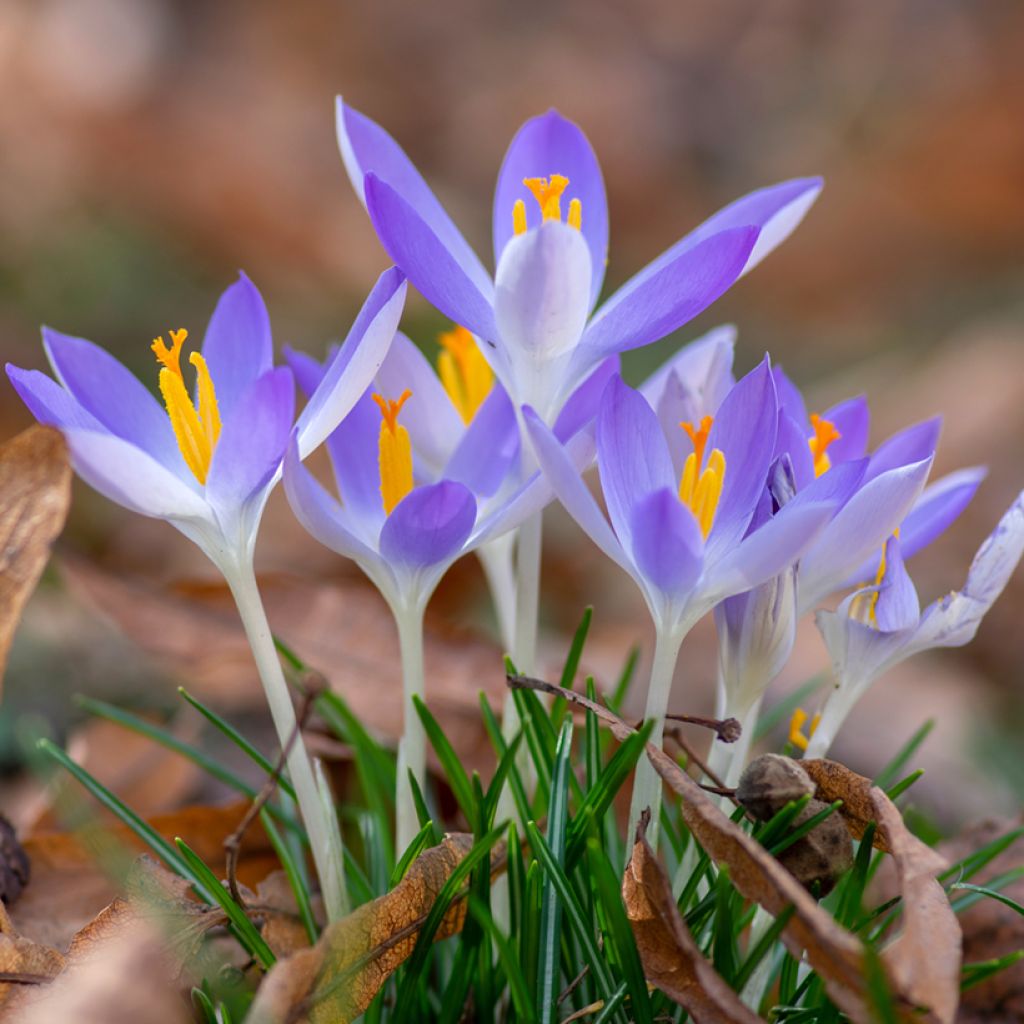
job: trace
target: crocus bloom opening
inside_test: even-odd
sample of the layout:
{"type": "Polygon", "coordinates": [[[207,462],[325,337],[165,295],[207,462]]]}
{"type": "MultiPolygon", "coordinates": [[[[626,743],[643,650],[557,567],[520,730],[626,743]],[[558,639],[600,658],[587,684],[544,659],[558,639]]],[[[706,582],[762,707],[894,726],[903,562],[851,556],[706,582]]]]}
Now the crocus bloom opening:
{"type": "Polygon", "coordinates": [[[1000,594],[1024,553],[1024,494],[1020,495],[979,549],[968,572],[964,587],[934,602],[921,612],[918,595],[904,563],[901,535],[887,540],[875,583],[860,588],[844,600],[836,611],[818,611],[816,619],[834,665],[835,685],[823,706],[820,723],[808,746],[807,757],[824,756],[846,716],[876,678],[911,655],[936,647],[962,646],[973,638],[982,619],[1000,594]]]}
{"type": "Polygon", "coordinates": [[[516,405],[528,404],[551,426],[569,394],[606,356],[657,341],[701,312],[791,233],[821,191],[820,179],[798,179],[752,193],[716,214],[643,269],[591,315],[602,287],[608,251],[608,211],[603,180],[595,154],[581,130],[554,110],[525,122],[510,145],[500,171],[493,206],[494,276],[487,270],[399,145],[379,126],[338,99],[337,118],[339,149],[355,190],[365,204],[384,247],[428,300],[483,341],[485,355],[516,405]]]}

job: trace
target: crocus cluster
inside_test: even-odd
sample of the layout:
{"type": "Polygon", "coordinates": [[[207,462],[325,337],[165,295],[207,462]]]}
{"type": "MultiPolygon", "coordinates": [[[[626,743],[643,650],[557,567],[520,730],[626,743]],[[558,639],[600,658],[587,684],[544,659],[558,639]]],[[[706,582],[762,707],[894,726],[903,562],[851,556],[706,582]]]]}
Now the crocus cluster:
{"type": "MultiPolygon", "coordinates": [[[[790,235],[821,191],[821,180],[802,177],[751,193],[711,216],[599,304],[608,252],[608,212],[600,166],[582,130],[553,111],[528,121],[513,138],[499,172],[493,207],[494,270],[487,269],[399,145],[379,126],[339,100],[336,130],[343,163],[394,267],[380,277],[343,344],[321,361],[292,350],[275,370],[269,320],[258,291],[244,276],[223,294],[201,348],[189,355],[195,385],[185,383],[185,329],[153,342],[154,378],[162,401],[100,347],[46,330],[43,341],[56,377],[8,367],[13,385],[37,418],[65,431],[78,473],[108,497],[142,514],[165,519],[200,546],[224,575],[236,598],[283,742],[294,732],[294,716],[254,580],[253,554],[261,513],[278,479],[299,521],[325,546],[358,564],[390,605],[397,627],[404,680],[397,802],[397,849],[402,851],[417,832],[416,797],[425,784],[426,743],[413,700],[424,693],[423,613],[444,572],[465,553],[478,553],[491,586],[502,640],[522,670],[534,667],[543,507],[556,497],[595,544],[635,582],[649,609],[656,636],[646,714],[660,743],[680,646],[698,620],[713,613],[720,638],[718,707],[752,732],[766,688],[789,659],[798,618],[814,611],[835,668],[835,685],[822,708],[808,751],[823,755],[849,710],[876,677],[913,652],[968,641],[1024,552],[1024,495],[981,548],[963,589],[922,610],[904,562],[940,534],[971,500],[985,473],[974,467],[928,483],[940,430],[938,419],[910,426],[869,451],[869,411],[862,396],[811,414],[794,382],[767,356],[738,380],[733,373],[735,330],[720,327],[678,352],[637,389],[619,373],[619,353],[656,342],[697,316],[790,235]],[[436,366],[398,329],[408,279],[453,325],[441,338],[436,366]],[[322,443],[329,454],[334,480],[326,487],[303,462],[322,443]],[[596,460],[601,503],[583,478],[596,460]],[[294,417],[295,382],[307,403],[294,417]],[[822,603],[847,592],[835,612],[822,603]]],[[[336,879],[340,842],[329,794],[299,742],[288,761],[332,917],[343,909],[336,879]]],[[[636,778],[632,815],[657,803],[660,784],[645,761],[636,778]]],[[[745,745],[715,766],[731,781],[743,766],[745,745]]]]}

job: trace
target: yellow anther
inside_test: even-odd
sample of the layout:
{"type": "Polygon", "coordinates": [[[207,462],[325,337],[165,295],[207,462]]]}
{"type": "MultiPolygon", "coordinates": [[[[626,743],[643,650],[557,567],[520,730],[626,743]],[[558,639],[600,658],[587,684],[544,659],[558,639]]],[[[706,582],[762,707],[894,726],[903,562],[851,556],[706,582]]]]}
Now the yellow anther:
{"type": "Polygon", "coordinates": [[[802,751],[807,751],[809,744],[809,740],[814,734],[820,722],[821,717],[818,712],[812,717],[806,736],[803,731],[803,727],[808,717],[806,712],[801,708],[797,708],[791,718],[788,740],[793,746],[802,751]]]}
{"type": "Polygon", "coordinates": [[[379,467],[381,483],[380,488],[385,515],[389,515],[397,505],[414,487],[411,442],[406,428],[396,422],[399,412],[412,393],[407,388],[397,400],[387,400],[378,394],[371,395],[381,410],[382,419],[379,437],[379,467]]]}
{"type": "Polygon", "coordinates": [[[582,224],[582,205],[580,199],[574,197],[570,202],[567,220],[567,224],[571,227],[577,230],[581,230],[582,224]]]}
{"type": "Polygon", "coordinates": [[[494,377],[492,369],[480,351],[471,332],[461,326],[457,326],[451,331],[442,333],[438,339],[442,348],[437,361],[438,371],[442,384],[464,423],[469,424],[492,389],[494,377]]]}
{"type": "Polygon", "coordinates": [[[525,202],[521,199],[517,199],[513,206],[513,231],[516,236],[525,234],[527,230],[527,219],[525,202]]]}
{"type": "Polygon", "coordinates": [[[531,191],[541,210],[543,220],[561,220],[561,211],[560,200],[562,195],[569,183],[569,179],[559,174],[552,174],[549,178],[545,177],[525,178],[522,183],[531,191]]]}
{"type": "Polygon", "coordinates": [[[189,362],[196,369],[198,397],[195,405],[186,388],[180,364],[181,349],[187,337],[187,330],[169,331],[173,346],[168,348],[161,337],[154,340],[151,348],[162,366],[159,376],[159,386],[176,440],[185,462],[200,484],[205,484],[214,452],[221,432],[221,423],[214,385],[203,357],[196,351],[190,355],[189,362]]]}
{"type": "Polygon", "coordinates": [[[707,442],[713,421],[711,416],[705,416],[697,429],[687,422],[679,424],[689,436],[695,449],[685,460],[679,487],[679,499],[692,511],[705,538],[709,535],[721,496],[726,468],[724,453],[719,449],[713,449],[708,457],[706,466],[702,469],[707,442]]]}
{"type": "Polygon", "coordinates": [[[818,478],[831,468],[831,461],[827,453],[828,447],[842,436],[831,421],[823,418],[816,414],[811,414],[810,419],[814,434],[808,441],[809,446],[813,460],[815,474],[818,478]]]}
{"type": "Polygon", "coordinates": [[[180,355],[182,347],[188,336],[187,330],[182,329],[168,331],[172,341],[172,348],[167,347],[162,336],[154,339],[151,348],[160,363],[168,369],[181,377],[182,373],[180,366],[180,355]]]}
{"type": "MultiPolygon", "coordinates": [[[[879,564],[874,583],[874,588],[880,588],[886,575],[887,567],[887,553],[888,541],[882,547],[879,564]]],[[[880,589],[876,589],[870,596],[867,607],[867,618],[871,625],[877,628],[877,607],[880,596],[880,589]]],[[[898,526],[893,533],[894,538],[899,538],[900,530],[898,526]]],[[[855,609],[851,607],[851,614],[855,609]]]]}

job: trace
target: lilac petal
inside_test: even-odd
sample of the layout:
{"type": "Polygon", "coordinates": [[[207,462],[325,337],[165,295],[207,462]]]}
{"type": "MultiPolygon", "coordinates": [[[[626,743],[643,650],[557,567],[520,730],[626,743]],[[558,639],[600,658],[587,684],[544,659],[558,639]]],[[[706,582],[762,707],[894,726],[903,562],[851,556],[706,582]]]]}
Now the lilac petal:
{"type": "MultiPolygon", "coordinates": [[[[605,518],[565,448],[532,409],[528,406],[523,409],[524,419],[536,457],[551,487],[565,508],[600,549],[613,561],[632,575],[635,571],[619,540],[605,518]]],[[[576,435],[579,440],[584,435],[576,435]]]]}
{"type": "Polygon", "coordinates": [[[996,528],[980,547],[970,567],[964,587],[930,606],[923,616],[920,628],[914,638],[913,649],[920,650],[937,646],[960,646],[973,638],[984,615],[1002,592],[1024,554],[1024,493],[1022,493],[1002,518],[996,528]]]}
{"type": "Polygon", "coordinates": [[[608,215],[606,194],[599,164],[590,143],[580,128],[553,109],[544,114],[527,121],[513,139],[505,156],[498,179],[493,208],[493,230],[495,265],[500,264],[505,247],[512,237],[513,205],[521,198],[526,206],[528,228],[533,228],[541,223],[539,206],[523,183],[523,179],[561,174],[570,181],[561,201],[564,212],[573,198],[581,200],[582,218],[582,233],[590,252],[593,275],[591,283],[589,308],[593,307],[601,290],[608,249],[608,215]]]}
{"type": "Polygon", "coordinates": [[[698,407],[692,411],[682,409],[679,419],[696,421],[704,414],[713,415],[733,384],[732,369],[737,331],[734,325],[722,325],[712,329],[697,339],[681,347],[638,387],[651,406],[657,408],[673,379],[680,385],[684,393],[693,393],[698,407]]]}
{"type": "Polygon", "coordinates": [[[814,461],[811,454],[807,436],[800,424],[783,408],[779,410],[778,427],[774,457],[779,458],[785,455],[790,461],[797,489],[803,489],[815,481],[814,461]]]}
{"type": "Polygon", "coordinates": [[[823,418],[833,424],[841,436],[828,447],[828,455],[833,464],[844,461],[861,458],[866,453],[870,424],[870,414],[865,396],[858,396],[832,407],[823,414],[823,418]]]}
{"type": "Polygon", "coordinates": [[[831,657],[836,677],[846,687],[857,687],[856,693],[853,689],[835,691],[835,700],[842,694],[847,701],[855,701],[868,685],[885,669],[905,659],[910,652],[907,646],[916,633],[912,629],[883,632],[850,616],[854,601],[869,600],[875,588],[866,588],[851,595],[841,603],[836,611],[818,611],[815,616],[816,623],[831,657]]]}
{"type": "Polygon", "coordinates": [[[720,210],[674,246],[663,258],[681,248],[692,248],[711,235],[736,226],[754,225],[759,228],[758,240],[743,269],[744,274],[753,268],[792,233],[820,193],[824,183],[820,177],[810,177],[790,180],[749,193],[720,210]]]}
{"type": "Polygon", "coordinates": [[[867,474],[869,480],[888,470],[918,462],[932,456],[936,449],[941,428],[941,417],[936,417],[914,425],[892,436],[880,445],[872,455],[867,474]]]}
{"type": "Polygon", "coordinates": [[[384,558],[394,566],[416,570],[444,563],[460,554],[473,529],[476,517],[476,502],[471,492],[464,485],[444,479],[438,483],[416,488],[398,503],[383,525],[380,536],[380,551],[384,558]]]}
{"type": "Polygon", "coordinates": [[[491,286],[491,279],[480,260],[415,167],[401,148],[385,130],[364,115],[348,106],[338,97],[336,103],[336,124],[339,149],[349,177],[360,200],[366,205],[365,180],[367,174],[372,174],[387,184],[413,208],[478,289],[486,296],[491,286]]]}
{"type": "Polygon", "coordinates": [[[598,415],[596,441],[601,485],[612,524],[619,539],[627,549],[632,546],[633,507],[640,498],[662,488],[675,488],[676,481],[668,450],[655,414],[640,393],[625,385],[617,375],[607,385],[598,415]]]}
{"type": "Polygon", "coordinates": [[[238,515],[243,506],[273,478],[281,466],[294,418],[295,386],[291,370],[281,366],[261,376],[240,396],[229,418],[225,420],[220,438],[214,451],[206,483],[206,496],[223,523],[238,515]]]}
{"type": "Polygon", "coordinates": [[[894,536],[887,541],[885,549],[885,571],[874,605],[875,624],[880,631],[890,632],[908,629],[917,625],[921,614],[919,599],[913,583],[906,569],[898,538],[894,536]]]}
{"type": "Polygon", "coordinates": [[[823,502],[832,503],[837,511],[849,501],[863,482],[869,459],[865,458],[837,464],[825,473],[809,482],[793,499],[791,504],[811,504],[823,502]]]}
{"type": "Polygon", "coordinates": [[[612,356],[600,363],[596,369],[576,389],[565,403],[554,424],[553,431],[558,440],[564,444],[580,430],[591,423],[598,411],[601,398],[608,383],[612,377],[618,374],[620,361],[617,356],[612,356]]]}
{"type": "Polygon", "coordinates": [[[813,504],[791,503],[783,508],[766,524],[746,537],[705,573],[711,590],[718,600],[757,586],[790,567],[822,532],[836,511],[834,505],[826,501],[813,504]]]}
{"type": "Polygon", "coordinates": [[[385,516],[382,497],[379,458],[380,411],[368,390],[334,431],[328,437],[326,443],[340,497],[352,529],[367,543],[374,545],[385,516]]]}
{"type": "Polygon", "coordinates": [[[478,496],[489,497],[495,495],[518,464],[520,449],[520,432],[514,408],[505,390],[499,386],[493,389],[467,428],[444,472],[445,477],[463,484],[478,496]]]}
{"type": "Polygon", "coordinates": [[[804,432],[805,439],[809,434],[810,430],[810,422],[803,396],[799,389],[788,376],[780,365],[773,368],[773,374],[779,405],[804,432]]]}
{"type": "Polygon", "coordinates": [[[739,276],[757,238],[757,228],[737,227],[716,234],[668,260],[663,257],[643,270],[624,285],[600,308],[588,327],[581,344],[585,351],[579,355],[592,360],[656,341],[680,327],[704,310],[729,288],[739,276]]]}
{"type": "Polygon", "coordinates": [[[107,433],[107,428],[80,404],[68,391],[47,375],[37,370],[25,370],[8,363],[5,369],[14,389],[38,422],[61,429],[79,429],[100,433],[107,433]]]}
{"type": "Polygon", "coordinates": [[[285,454],[283,480],[288,501],[296,517],[305,529],[324,546],[367,567],[382,565],[379,554],[355,536],[349,528],[349,519],[344,510],[302,464],[294,433],[285,454]]]}
{"type": "Polygon", "coordinates": [[[409,432],[416,454],[424,460],[436,477],[451,457],[466,428],[436,372],[420,349],[400,331],[376,376],[377,390],[386,397],[397,398],[407,388],[413,393],[402,408],[402,419],[409,432]]]}
{"type": "Polygon", "coordinates": [[[648,495],[633,506],[631,527],[633,559],[641,577],[670,600],[685,597],[693,588],[700,577],[704,562],[703,552],[704,544],[700,528],[690,510],[684,506],[672,488],[662,488],[648,495]]]}
{"type": "Polygon", "coordinates": [[[74,468],[88,484],[111,500],[139,514],[156,518],[211,523],[210,507],[197,490],[172,473],[146,452],[127,441],[108,433],[99,433],[73,428],[64,431],[70,447],[74,468]]]}
{"type": "Polygon", "coordinates": [[[592,272],[590,254],[580,232],[564,224],[551,221],[533,231],[513,238],[505,248],[496,271],[494,315],[501,342],[516,363],[515,355],[523,352],[531,363],[554,358],[574,348],[582,335],[589,311],[589,297],[592,272]]]}
{"type": "Polygon", "coordinates": [[[300,416],[296,425],[300,454],[303,458],[322,443],[348,413],[370,384],[380,367],[395,336],[405,301],[406,287],[404,275],[394,267],[381,275],[364,303],[343,344],[328,364],[321,382],[300,416]]]}
{"type": "Polygon", "coordinates": [[[202,353],[214,384],[222,420],[230,418],[235,405],[253,382],[273,367],[273,348],[269,315],[260,293],[244,273],[239,273],[239,279],[222,293],[207,328],[202,347],[202,353]]]}
{"type": "Polygon", "coordinates": [[[742,378],[728,394],[715,417],[706,447],[706,459],[716,448],[722,451],[726,465],[722,491],[708,542],[708,560],[713,561],[736,544],[743,537],[767,480],[767,474],[775,447],[778,420],[776,392],[767,356],[759,366],[742,378]]]}
{"type": "Polygon", "coordinates": [[[812,608],[842,585],[856,568],[880,551],[882,545],[904,518],[921,492],[931,467],[932,458],[888,471],[864,483],[837,514],[822,535],[802,557],[800,568],[800,601],[801,613],[812,608]]]}
{"type": "Polygon", "coordinates": [[[496,330],[492,309],[493,287],[488,279],[486,288],[474,280],[414,207],[385,182],[369,173],[365,186],[368,211],[380,241],[389,255],[426,299],[450,319],[490,342],[496,341],[496,330]]]}
{"type": "Polygon", "coordinates": [[[329,359],[323,363],[307,353],[294,349],[286,345],[282,351],[285,361],[291,369],[300,390],[307,399],[311,397],[319,386],[323,379],[329,359]]]}
{"type": "MultiPolygon", "coordinates": [[[[44,346],[56,376],[80,405],[110,432],[146,451],[167,468],[178,475],[183,475],[187,470],[177,444],[167,414],[154,397],[130,371],[109,353],[91,342],[43,328],[44,346]]],[[[154,382],[157,377],[157,364],[154,358],[154,382]]]]}

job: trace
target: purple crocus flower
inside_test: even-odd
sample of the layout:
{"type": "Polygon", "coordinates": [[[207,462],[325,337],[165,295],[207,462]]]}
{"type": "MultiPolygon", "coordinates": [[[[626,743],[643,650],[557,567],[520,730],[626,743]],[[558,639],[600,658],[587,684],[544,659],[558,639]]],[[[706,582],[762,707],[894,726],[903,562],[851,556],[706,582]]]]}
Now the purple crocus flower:
{"type": "Polygon", "coordinates": [[[60,428],[67,439],[76,470],[88,483],[115,502],[141,514],[166,520],[198,544],[223,574],[234,597],[254,655],[306,827],[329,919],[338,920],[348,909],[340,831],[328,787],[306,752],[256,582],[252,558],[260,519],[268,497],[278,478],[289,435],[304,453],[320,445],[357,400],[383,360],[397,328],[405,298],[405,277],[394,267],[380,277],[293,431],[294,383],[289,368],[274,368],[269,316],[259,292],[244,274],[222,294],[209,324],[202,347],[188,358],[196,373],[195,398],[187,387],[180,360],[188,332],[171,330],[169,347],[162,337],[153,342],[164,410],[146,387],[106,351],[88,341],[44,329],[44,344],[57,381],[37,371],[6,367],[13,386],[39,421],[60,428]]]}
{"type": "MultiPolygon", "coordinates": [[[[834,513],[839,476],[808,487],[758,529],[750,530],[775,448],[779,412],[768,358],[731,389],[712,418],[707,416],[699,426],[684,424],[693,448],[681,466],[676,466],[661,422],[644,397],[616,377],[607,385],[597,418],[596,439],[600,483],[609,515],[606,519],[562,447],[531,408],[524,412],[535,450],[557,496],[594,542],[632,577],[644,595],[655,626],[656,645],[645,717],[655,720],[653,741],[660,742],[675,663],[681,642],[692,626],[721,600],[762,584],[792,564],[834,513]]],[[[661,792],[654,776],[641,770],[635,786],[632,813],[635,818],[661,792]]]]}
{"type": "Polygon", "coordinates": [[[932,603],[922,612],[917,593],[905,565],[901,530],[887,541],[874,585],[860,588],[845,599],[836,611],[818,611],[816,619],[834,665],[835,685],[828,696],[806,752],[807,757],[824,757],[846,717],[875,679],[905,659],[931,648],[963,646],[973,638],[983,618],[1005,587],[1024,553],[1024,496],[1022,492],[979,549],[971,565],[963,588],[932,603]]]}
{"type": "Polygon", "coordinates": [[[655,342],[699,314],[790,234],[822,189],[820,178],[797,179],[754,192],[720,211],[665,252],[623,286],[592,315],[602,286],[608,250],[608,212],[603,180],[595,154],[580,128],[553,110],[526,122],[513,139],[501,167],[494,199],[493,226],[495,273],[492,277],[398,144],[379,126],[338,99],[337,112],[338,145],[355,190],[365,204],[385,249],[430,303],[483,340],[485,354],[516,404],[528,404],[550,425],[571,391],[608,355],[655,342]]]}
{"type": "MultiPolygon", "coordinates": [[[[221,295],[200,349],[189,358],[197,375],[197,401],[192,404],[179,361],[187,332],[172,331],[170,348],[161,338],[154,342],[166,410],[136,377],[104,349],[88,341],[43,328],[44,346],[57,381],[39,371],[7,366],[8,377],[38,421],[58,427],[66,435],[78,475],[111,500],[141,514],[166,520],[198,544],[223,572],[250,563],[260,520],[269,493],[279,478],[284,451],[293,426],[294,384],[289,368],[274,368],[270,321],[261,295],[245,274],[221,295]]],[[[318,446],[354,404],[384,359],[400,318],[406,290],[403,275],[393,268],[381,276],[297,427],[303,453],[318,446]]]]}

